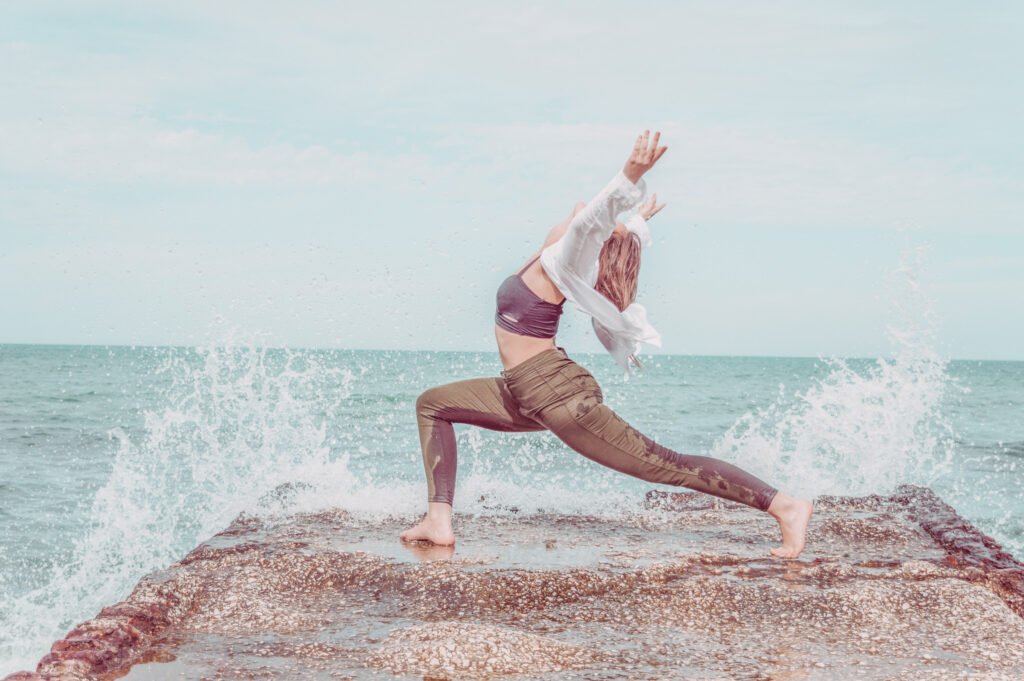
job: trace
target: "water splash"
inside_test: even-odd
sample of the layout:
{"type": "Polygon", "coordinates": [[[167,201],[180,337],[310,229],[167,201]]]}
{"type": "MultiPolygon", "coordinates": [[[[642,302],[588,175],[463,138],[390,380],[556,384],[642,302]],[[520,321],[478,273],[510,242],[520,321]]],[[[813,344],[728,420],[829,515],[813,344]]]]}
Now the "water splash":
{"type": "Polygon", "coordinates": [[[951,387],[946,362],[936,351],[933,311],[918,282],[925,252],[919,248],[903,255],[899,267],[890,275],[890,315],[893,320],[886,332],[893,356],[868,362],[832,358],[823,360],[829,372],[808,389],[790,397],[782,384],[775,402],[764,408],[742,416],[715,445],[713,455],[730,460],[759,474],[788,491],[801,495],[886,493],[905,481],[928,485],[948,471],[952,463],[955,437],[941,407],[951,387]]]}
{"type": "Polygon", "coordinates": [[[144,413],[145,429],[135,438],[119,427],[109,433],[118,443],[111,475],[92,500],[86,529],[76,541],[70,562],[55,567],[45,585],[18,597],[3,596],[0,605],[0,660],[12,668],[32,668],[44,651],[74,623],[92,615],[103,606],[121,600],[142,575],[172,563],[198,543],[228,525],[242,510],[273,509],[278,498],[272,490],[326,479],[351,482],[345,456],[332,461],[326,441],[326,424],[349,389],[353,377],[349,370],[327,366],[310,353],[262,349],[250,344],[203,348],[193,351],[169,350],[159,371],[170,378],[163,409],[144,413]]]}

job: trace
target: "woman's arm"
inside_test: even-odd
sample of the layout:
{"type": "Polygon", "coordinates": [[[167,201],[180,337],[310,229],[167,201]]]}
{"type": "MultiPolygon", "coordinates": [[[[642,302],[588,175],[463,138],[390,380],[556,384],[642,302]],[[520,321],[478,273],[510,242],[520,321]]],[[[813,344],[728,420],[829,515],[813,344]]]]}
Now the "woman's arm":
{"type": "Polygon", "coordinates": [[[619,172],[608,182],[606,186],[579,211],[573,217],[566,230],[566,237],[581,241],[592,240],[599,246],[608,239],[615,227],[617,216],[636,205],[646,194],[646,185],[642,178],[635,182],[627,179],[623,172],[619,172]]]}
{"type": "Polygon", "coordinates": [[[542,249],[560,240],[565,233],[572,219],[587,205],[584,201],[579,201],[569,213],[567,217],[550,229],[542,247],[542,249]]]}
{"type": "Polygon", "coordinates": [[[665,203],[657,204],[657,194],[655,193],[641,205],[636,214],[622,227],[626,230],[635,234],[639,237],[641,246],[644,250],[653,244],[647,222],[665,207],[665,203]]]}
{"type": "Polygon", "coordinates": [[[667,146],[657,147],[661,132],[656,132],[652,143],[648,144],[649,130],[638,137],[633,149],[622,170],[589,202],[573,216],[566,229],[560,254],[564,265],[577,270],[576,264],[596,259],[602,244],[608,239],[615,227],[617,215],[636,205],[646,194],[646,186],[642,177],[667,150],[667,146]]]}

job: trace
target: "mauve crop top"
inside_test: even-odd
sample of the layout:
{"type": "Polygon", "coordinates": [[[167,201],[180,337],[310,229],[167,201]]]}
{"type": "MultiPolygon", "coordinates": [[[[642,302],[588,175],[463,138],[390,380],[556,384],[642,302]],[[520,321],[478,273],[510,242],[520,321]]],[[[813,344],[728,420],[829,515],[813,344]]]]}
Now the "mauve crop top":
{"type": "Polygon", "coordinates": [[[495,323],[502,328],[515,334],[541,338],[555,338],[564,303],[555,304],[541,298],[526,285],[520,275],[538,258],[534,258],[521,271],[506,278],[498,288],[496,303],[495,323]]]}

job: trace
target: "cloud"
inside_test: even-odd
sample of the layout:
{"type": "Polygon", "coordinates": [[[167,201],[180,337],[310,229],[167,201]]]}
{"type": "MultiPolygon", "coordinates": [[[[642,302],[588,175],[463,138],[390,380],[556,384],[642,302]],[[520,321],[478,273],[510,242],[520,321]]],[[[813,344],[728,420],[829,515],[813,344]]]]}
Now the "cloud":
{"type": "MultiPolygon", "coordinates": [[[[815,228],[882,228],[980,233],[1020,231],[1015,216],[1024,213],[1024,197],[1015,178],[982,171],[968,171],[943,158],[908,154],[889,147],[819,134],[799,136],[748,125],[711,125],[673,121],[644,121],[653,129],[660,129],[669,151],[648,177],[650,188],[671,205],[670,213],[678,220],[767,227],[796,226],[815,228]]],[[[442,140],[444,145],[461,147],[496,174],[505,164],[522,164],[548,177],[577,174],[610,174],[625,161],[638,130],[635,126],[585,124],[487,125],[464,128],[442,140]]]]}
{"type": "MultiPolygon", "coordinates": [[[[1022,100],[1004,74],[1020,53],[1011,31],[1019,12],[983,13],[942,9],[925,14],[904,7],[700,2],[661,6],[656,14],[604,4],[512,5],[461,3],[391,7],[312,0],[287,10],[267,3],[120,3],[83,12],[74,2],[0,6],[0,90],[6,94],[0,117],[0,222],[6,253],[77,245],[100,248],[103,242],[139,246],[137,280],[97,266],[87,251],[50,275],[98,294],[79,308],[97,313],[123,289],[169,301],[147,312],[154,320],[187,318],[170,314],[183,277],[180,257],[145,259],[146,245],[177,238],[210,268],[218,256],[203,250],[222,246],[245,266],[222,277],[206,276],[207,298],[257,310],[247,287],[271,266],[243,250],[260,243],[281,254],[302,243],[342,253],[330,266],[331,286],[354,286],[351,271],[367,273],[398,319],[427,320],[409,329],[437,328],[437,290],[449,291],[445,305],[464,305],[423,346],[491,341],[485,324],[496,280],[522,262],[575,200],[590,198],[621,165],[640,126],[662,129],[671,151],[648,179],[668,208],[656,220],[658,256],[682,264],[648,268],[644,288],[653,315],[676,316],[680,290],[700,291],[707,301],[702,350],[722,346],[731,337],[756,348],[757,323],[740,320],[737,334],[716,333],[734,299],[764,288],[849,290],[851,297],[828,323],[844,333],[869,325],[866,284],[893,259],[903,238],[934,242],[939,253],[982,259],[943,270],[952,279],[1019,278],[1019,262],[983,259],[1019,249],[1024,205],[1016,130],[1022,100]]],[[[758,315],[787,314],[817,348],[822,310],[794,311],[777,297],[759,301],[758,315]]],[[[278,281],[305,281],[316,256],[281,257],[278,281]]],[[[665,323],[666,337],[691,338],[688,332],[665,323]]],[[[40,267],[22,261],[17,271],[29,276],[40,267]]],[[[116,326],[130,336],[132,324],[127,314],[116,326]]],[[[301,333],[302,324],[289,323],[283,333],[301,333]]],[[[780,332],[779,348],[798,341],[780,332]]],[[[340,309],[349,302],[331,289],[340,309]]]]}
{"type": "Polygon", "coordinates": [[[321,144],[301,146],[285,143],[256,146],[241,138],[203,132],[191,127],[168,127],[149,120],[110,122],[75,121],[8,124],[0,140],[0,168],[13,175],[109,182],[161,181],[175,183],[227,185],[324,185],[371,181],[375,178],[402,179],[437,171],[437,165],[416,154],[381,155],[364,152],[341,153],[321,144]]]}

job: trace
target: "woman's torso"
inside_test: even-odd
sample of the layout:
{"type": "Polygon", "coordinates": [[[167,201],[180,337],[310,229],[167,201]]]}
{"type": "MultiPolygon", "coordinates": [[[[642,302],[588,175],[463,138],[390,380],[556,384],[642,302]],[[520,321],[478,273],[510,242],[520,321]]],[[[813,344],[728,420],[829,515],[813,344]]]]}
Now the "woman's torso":
{"type": "MultiPolygon", "coordinates": [[[[565,298],[543,270],[538,259],[537,258],[518,274],[510,277],[519,277],[518,286],[522,288],[523,296],[533,296],[539,313],[536,317],[543,317],[545,322],[552,320],[557,327],[557,320],[560,310],[556,307],[564,303],[565,298]]],[[[495,334],[501,359],[504,369],[508,370],[540,352],[555,347],[554,337],[540,337],[514,332],[495,323],[495,334]]]]}
{"type": "MultiPolygon", "coordinates": [[[[542,338],[515,333],[495,324],[495,335],[503,367],[508,370],[542,351],[556,347],[554,337],[542,338]]],[[[533,295],[551,305],[559,305],[565,302],[565,297],[544,271],[538,257],[539,253],[535,253],[531,257],[526,268],[521,270],[520,276],[522,283],[533,295]]],[[[554,227],[549,233],[541,250],[562,237],[572,216],[554,227]]]]}

